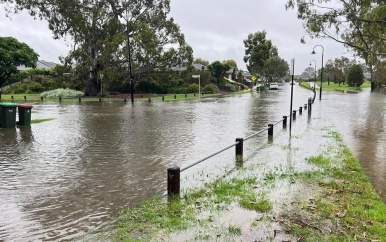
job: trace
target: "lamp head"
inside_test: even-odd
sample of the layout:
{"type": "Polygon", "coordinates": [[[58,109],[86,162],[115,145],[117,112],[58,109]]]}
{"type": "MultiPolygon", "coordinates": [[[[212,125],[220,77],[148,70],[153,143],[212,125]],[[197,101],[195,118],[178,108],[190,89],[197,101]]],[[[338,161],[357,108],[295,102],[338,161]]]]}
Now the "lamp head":
{"type": "Polygon", "coordinates": [[[311,54],[315,54],[317,53],[313,50],[311,54]]]}

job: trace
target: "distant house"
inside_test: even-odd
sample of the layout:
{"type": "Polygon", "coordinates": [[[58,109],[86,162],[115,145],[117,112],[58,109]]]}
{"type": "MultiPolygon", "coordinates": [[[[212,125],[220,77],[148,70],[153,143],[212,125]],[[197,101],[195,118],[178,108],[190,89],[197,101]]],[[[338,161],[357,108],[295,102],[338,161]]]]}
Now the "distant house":
{"type": "Polygon", "coordinates": [[[243,73],[243,79],[251,80],[252,76],[252,74],[246,71],[243,73]]]}
{"type": "Polygon", "coordinates": [[[203,71],[207,71],[208,70],[207,66],[203,65],[199,63],[194,63],[192,64],[195,69],[203,71]]]}
{"type": "MultiPolygon", "coordinates": [[[[36,63],[36,68],[39,69],[49,69],[54,67],[59,64],[56,64],[58,63],[43,61],[45,60],[37,60],[36,63]]],[[[26,68],[23,64],[21,67],[20,65],[17,69],[20,71],[32,69],[33,68],[27,67],[26,68]]]]}
{"type": "Polygon", "coordinates": [[[233,78],[235,69],[231,68],[233,69],[229,69],[227,72],[226,70],[225,77],[231,80],[235,79],[233,78]]]}

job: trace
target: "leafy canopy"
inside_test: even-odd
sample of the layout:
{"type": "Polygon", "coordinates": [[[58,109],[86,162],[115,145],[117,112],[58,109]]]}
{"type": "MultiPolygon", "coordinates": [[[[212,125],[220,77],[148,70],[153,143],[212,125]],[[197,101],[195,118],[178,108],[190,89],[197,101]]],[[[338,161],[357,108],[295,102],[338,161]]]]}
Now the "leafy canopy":
{"type": "Polygon", "coordinates": [[[263,74],[263,70],[265,62],[271,57],[277,54],[277,48],[273,46],[271,40],[266,40],[266,31],[260,31],[262,32],[257,32],[253,34],[249,34],[247,39],[243,41],[245,48],[245,52],[244,61],[248,70],[252,75],[263,74]]]}
{"type": "Polygon", "coordinates": [[[18,41],[18,40],[12,37],[0,37],[0,88],[8,78],[13,74],[18,73],[17,67],[23,65],[29,67],[36,68],[36,61],[39,55],[35,51],[26,44],[18,41]]]}

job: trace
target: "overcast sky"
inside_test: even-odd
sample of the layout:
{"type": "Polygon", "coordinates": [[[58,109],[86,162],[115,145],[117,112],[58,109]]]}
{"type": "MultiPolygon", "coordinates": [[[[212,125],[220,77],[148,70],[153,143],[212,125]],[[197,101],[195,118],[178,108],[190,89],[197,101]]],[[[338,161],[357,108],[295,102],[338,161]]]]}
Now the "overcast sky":
{"type": "MultiPolygon", "coordinates": [[[[316,60],[317,68],[321,67],[322,48],[315,47],[316,55],[310,55],[315,45],[321,44],[324,48],[324,63],[330,59],[334,59],[343,55],[350,57],[342,45],[330,40],[312,39],[306,38],[306,44],[301,44],[300,40],[304,33],[301,21],[297,19],[295,10],[285,10],[285,1],[279,0],[171,0],[171,10],[170,15],[180,27],[185,36],[187,42],[193,49],[195,58],[202,58],[212,62],[217,60],[221,61],[233,58],[237,63],[239,69],[247,70],[243,60],[245,48],[242,41],[247,38],[248,34],[266,30],[267,36],[278,49],[280,57],[290,63],[291,59],[295,57],[295,74],[300,74],[308,67],[311,60],[316,60]]],[[[69,49],[70,43],[63,40],[54,40],[46,22],[35,20],[27,14],[12,15],[12,19],[6,18],[3,5],[0,9],[0,36],[11,36],[29,45],[40,55],[39,59],[59,63],[58,57],[66,55],[69,49]]]]}

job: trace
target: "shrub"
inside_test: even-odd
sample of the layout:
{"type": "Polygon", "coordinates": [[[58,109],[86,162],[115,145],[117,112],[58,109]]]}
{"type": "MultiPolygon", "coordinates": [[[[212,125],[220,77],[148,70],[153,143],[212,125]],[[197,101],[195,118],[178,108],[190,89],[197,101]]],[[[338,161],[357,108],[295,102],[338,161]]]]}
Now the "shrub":
{"type": "Polygon", "coordinates": [[[233,92],[237,91],[237,87],[235,85],[228,83],[227,83],[223,86],[221,86],[221,90],[222,89],[226,91],[233,92]]]}
{"type": "Polygon", "coordinates": [[[44,92],[40,95],[43,97],[50,98],[59,98],[57,97],[66,98],[74,98],[82,96],[84,96],[84,93],[76,90],[68,89],[69,88],[65,89],[60,88],[55,90],[44,92]]]}
{"type": "Polygon", "coordinates": [[[356,64],[354,64],[349,68],[347,76],[347,82],[350,87],[359,87],[363,84],[364,80],[364,76],[363,71],[360,65],[356,64]]]}
{"type": "Polygon", "coordinates": [[[190,84],[188,88],[189,93],[198,93],[199,89],[199,85],[195,83],[191,84],[190,84]]]}
{"type": "Polygon", "coordinates": [[[171,87],[170,89],[169,87],[167,93],[172,94],[183,94],[188,93],[188,88],[184,87],[171,87]]]}
{"type": "Polygon", "coordinates": [[[29,82],[13,84],[12,87],[11,87],[4,91],[5,94],[23,94],[23,93],[27,94],[40,93],[42,90],[43,92],[43,87],[40,83],[32,81],[27,81],[29,82]]]}
{"type": "Polygon", "coordinates": [[[219,92],[219,90],[218,86],[217,86],[213,84],[207,84],[203,89],[203,91],[209,93],[214,94],[219,92]]]}

